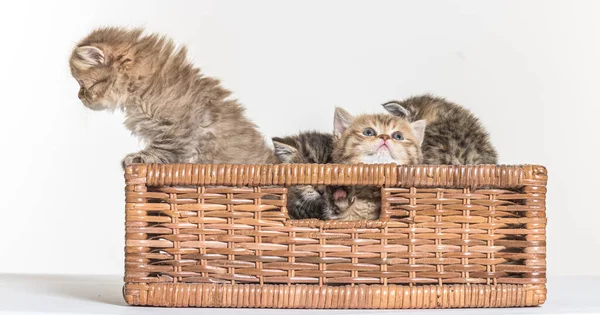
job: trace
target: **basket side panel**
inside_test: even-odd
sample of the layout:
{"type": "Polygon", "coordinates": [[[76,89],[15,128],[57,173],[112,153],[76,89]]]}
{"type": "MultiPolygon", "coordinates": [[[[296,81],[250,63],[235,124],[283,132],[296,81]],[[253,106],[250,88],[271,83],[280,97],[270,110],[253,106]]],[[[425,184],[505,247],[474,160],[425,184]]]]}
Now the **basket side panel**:
{"type": "Polygon", "coordinates": [[[287,262],[287,258],[277,257],[274,252],[288,250],[284,223],[287,218],[286,199],[287,188],[277,187],[268,188],[254,187],[147,187],[143,186],[127,192],[126,282],[143,284],[152,283],[239,283],[290,282],[280,278],[289,276],[286,270],[268,270],[269,263],[287,262]]]}
{"type": "Polygon", "coordinates": [[[523,251],[527,256],[524,260],[524,265],[537,271],[526,275],[532,279],[532,283],[536,283],[540,284],[536,289],[541,305],[546,300],[546,284],[547,280],[546,273],[546,226],[547,222],[546,213],[546,199],[548,174],[545,167],[537,165],[530,165],[525,167],[525,176],[523,189],[523,193],[529,196],[524,202],[527,209],[524,213],[526,220],[525,228],[529,231],[525,237],[526,246],[523,251]]]}
{"type": "Polygon", "coordinates": [[[154,280],[150,275],[147,267],[151,253],[151,248],[152,244],[148,241],[148,232],[152,230],[151,223],[147,218],[147,209],[153,205],[148,204],[146,181],[146,167],[143,165],[134,165],[126,167],[125,177],[126,183],[125,194],[126,192],[125,215],[125,282],[145,282],[154,280]]]}
{"type": "MultiPolygon", "coordinates": [[[[407,245],[406,261],[388,261],[387,270],[401,270],[408,271],[408,283],[453,284],[520,284],[543,285],[546,281],[545,248],[545,229],[546,225],[545,208],[545,178],[533,178],[532,167],[524,168],[525,176],[521,188],[506,189],[486,187],[454,189],[442,188],[382,188],[382,216],[389,221],[386,230],[390,235],[405,236],[407,240],[397,240],[407,245]]],[[[388,279],[387,283],[394,283],[395,279],[388,279]]],[[[395,240],[387,240],[389,244],[395,240]]]]}

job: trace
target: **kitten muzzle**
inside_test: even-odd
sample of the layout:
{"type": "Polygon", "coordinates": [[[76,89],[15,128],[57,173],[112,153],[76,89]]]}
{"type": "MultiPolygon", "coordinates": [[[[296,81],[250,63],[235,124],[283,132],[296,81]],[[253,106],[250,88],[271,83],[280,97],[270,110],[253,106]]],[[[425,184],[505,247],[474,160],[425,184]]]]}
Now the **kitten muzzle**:
{"type": "Polygon", "coordinates": [[[390,148],[389,145],[388,145],[386,140],[383,140],[382,142],[377,149],[378,151],[382,149],[387,149],[389,151],[390,148]]]}

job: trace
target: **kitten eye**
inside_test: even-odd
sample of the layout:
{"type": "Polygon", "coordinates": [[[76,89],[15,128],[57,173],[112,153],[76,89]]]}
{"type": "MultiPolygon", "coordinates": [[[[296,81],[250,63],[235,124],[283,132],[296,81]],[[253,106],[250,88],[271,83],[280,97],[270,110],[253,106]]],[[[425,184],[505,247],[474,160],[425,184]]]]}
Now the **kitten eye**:
{"type": "Polygon", "coordinates": [[[377,134],[373,128],[367,128],[363,131],[363,135],[368,136],[376,136],[376,134],[377,134]]]}
{"type": "Polygon", "coordinates": [[[398,141],[404,140],[404,138],[400,132],[395,132],[392,134],[392,138],[395,140],[399,140],[398,141]]]}
{"type": "Polygon", "coordinates": [[[99,80],[95,82],[90,86],[86,89],[90,90],[94,88],[95,87],[100,86],[106,83],[107,81],[108,83],[108,78],[103,78],[105,79],[99,80]]]}

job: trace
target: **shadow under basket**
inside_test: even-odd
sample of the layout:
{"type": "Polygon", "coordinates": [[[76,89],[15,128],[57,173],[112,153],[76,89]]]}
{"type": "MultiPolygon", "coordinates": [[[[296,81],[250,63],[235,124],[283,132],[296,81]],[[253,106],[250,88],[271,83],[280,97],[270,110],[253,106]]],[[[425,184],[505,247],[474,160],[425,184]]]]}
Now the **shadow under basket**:
{"type": "Polygon", "coordinates": [[[325,165],[309,164],[254,165],[136,164],[126,168],[126,239],[124,299],[131,305],[183,307],[340,308],[441,308],[533,306],[543,304],[546,298],[546,223],[545,204],[547,173],[545,167],[535,165],[513,166],[478,165],[470,166],[325,165]],[[292,220],[287,216],[287,188],[294,185],[372,186],[381,188],[382,206],[379,221],[350,221],[292,220]]]}

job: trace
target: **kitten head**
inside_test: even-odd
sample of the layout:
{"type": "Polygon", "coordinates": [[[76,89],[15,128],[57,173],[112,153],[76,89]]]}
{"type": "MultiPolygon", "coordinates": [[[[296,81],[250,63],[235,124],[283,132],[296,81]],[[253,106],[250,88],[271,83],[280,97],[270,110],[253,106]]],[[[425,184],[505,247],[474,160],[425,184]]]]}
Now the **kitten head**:
{"type": "Polygon", "coordinates": [[[385,163],[406,164],[417,164],[422,161],[421,146],[423,141],[426,123],[423,119],[412,123],[403,118],[385,114],[360,115],[355,117],[341,108],[336,108],[334,119],[334,144],[333,159],[335,163],[354,164],[358,163],[373,164],[385,163]]]}
{"type": "Polygon", "coordinates": [[[272,138],[273,144],[275,149],[274,153],[277,159],[281,163],[317,163],[322,164],[331,163],[331,156],[333,143],[333,139],[332,135],[313,131],[303,132],[297,135],[280,138],[278,137],[272,138]]]}
{"type": "Polygon", "coordinates": [[[139,89],[145,77],[151,73],[152,64],[144,60],[144,55],[148,56],[151,50],[156,54],[156,49],[165,48],[162,52],[170,56],[170,42],[163,38],[152,36],[141,37],[143,30],[139,29],[131,30],[111,27],[98,29],[94,31],[81,41],[73,51],[70,60],[70,69],[73,76],[80,85],[78,96],[86,107],[95,110],[114,109],[122,105],[135,91],[139,89]],[[152,42],[155,46],[150,45],[152,42]]]}
{"type": "MultiPolygon", "coordinates": [[[[276,159],[281,163],[287,163],[302,164],[315,163],[322,164],[331,163],[332,143],[333,139],[332,135],[312,131],[308,132],[303,132],[297,135],[280,138],[273,138],[274,152],[276,159]]],[[[288,208],[292,217],[295,218],[322,217],[323,200],[322,197],[325,191],[325,186],[297,185],[289,188],[288,208]]]]}

